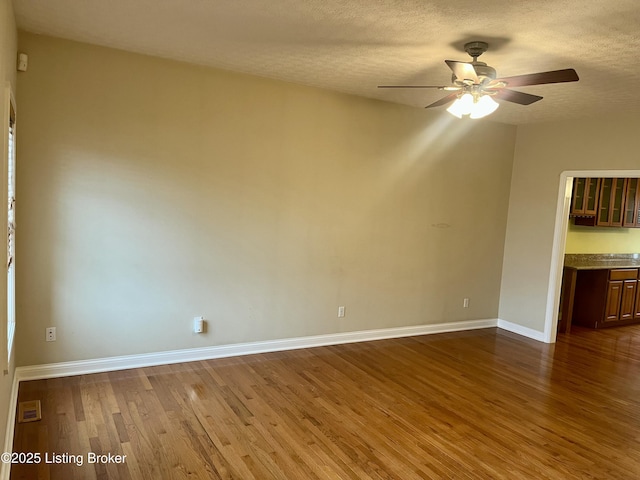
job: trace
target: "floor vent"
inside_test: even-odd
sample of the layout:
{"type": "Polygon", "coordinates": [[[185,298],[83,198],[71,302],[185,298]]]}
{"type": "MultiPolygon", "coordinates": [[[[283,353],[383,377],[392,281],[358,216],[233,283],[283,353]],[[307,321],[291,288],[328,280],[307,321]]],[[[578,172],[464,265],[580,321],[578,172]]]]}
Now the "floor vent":
{"type": "Polygon", "coordinates": [[[41,420],[41,405],[40,400],[33,400],[35,401],[19,402],[18,423],[32,422],[41,420]]]}

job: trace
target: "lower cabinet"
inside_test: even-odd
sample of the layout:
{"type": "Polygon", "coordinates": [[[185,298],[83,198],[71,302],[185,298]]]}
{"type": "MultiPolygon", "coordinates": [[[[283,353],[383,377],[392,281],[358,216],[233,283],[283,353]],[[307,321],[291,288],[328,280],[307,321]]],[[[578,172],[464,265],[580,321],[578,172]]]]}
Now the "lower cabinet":
{"type": "Polygon", "coordinates": [[[605,315],[604,320],[606,322],[615,321],[619,320],[621,297],[622,299],[623,285],[623,281],[609,281],[607,290],[606,299],[605,315]]]}
{"type": "Polygon", "coordinates": [[[607,298],[605,310],[605,321],[607,322],[634,319],[636,311],[636,305],[637,280],[633,279],[631,280],[610,280],[608,283],[607,298]]]}
{"type": "Polygon", "coordinates": [[[634,320],[637,287],[638,281],[636,280],[626,280],[623,282],[623,286],[620,310],[618,320],[634,320]]]}
{"type": "Polygon", "coordinates": [[[584,270],[577,273],[573,315],[573,323],[594,328],[599,328],[640,322],[640,290],[638,286],[639,276],[639,269],[603,269],[599,270],[584,270]]]}

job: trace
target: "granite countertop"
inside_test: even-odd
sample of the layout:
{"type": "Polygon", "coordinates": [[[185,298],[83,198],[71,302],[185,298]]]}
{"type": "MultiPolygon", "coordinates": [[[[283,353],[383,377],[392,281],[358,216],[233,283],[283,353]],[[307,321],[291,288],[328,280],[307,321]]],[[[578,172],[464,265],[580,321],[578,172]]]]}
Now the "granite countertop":
{"type": "Polygon", "coordinates": [[[565,254],[564,266],[580,270],[610,269],[613,268],[640,268],[640,254],[565,254]]]}

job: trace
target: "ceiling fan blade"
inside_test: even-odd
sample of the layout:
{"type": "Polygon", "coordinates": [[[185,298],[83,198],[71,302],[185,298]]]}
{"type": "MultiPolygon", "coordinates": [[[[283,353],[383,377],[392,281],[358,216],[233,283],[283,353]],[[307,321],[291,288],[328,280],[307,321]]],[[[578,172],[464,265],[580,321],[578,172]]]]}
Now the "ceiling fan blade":
{"type": "Polygon", "coordinates": [[[494,96],[497,98],[504,100],[522,105],[529,105],[543,99],[543,97],[517,91],[511,90],[505,88],[498,91],[494,96]]]}
{"type": "Polygon", "coordinates": [[[473,65],[469,63],[449,60],[445,60],[445,62],[453,72],[457,79],[461,81],[467,80],[471,80],[475,84],[479,83],[479,79],[473,65]]]}
{"type": "Polygon", "coordinates": [[[569,82],[578,81],[579,77],[574,69],[563,69],[565,70],[560,70],[521,75],[496,79],[492,81],[489,85],[495,84],[499,82],[503,82],[507,84],[508,87],[516,87],[536,85],[569,82]]]}
{"type": "Polygon", "coordinates": [[[429,108],[441,106],[446,104],[456,99],[459,93],[455,92],[454,92],[436,101],[431,104],[426,106],[425,108],[429,108]]]}
{"type": "Polygon", "coordinates": [[[441,86],[427,85],[380,85],[376,88],[432,88],[439,89],[443,90],[450,87],[441,86]]]}

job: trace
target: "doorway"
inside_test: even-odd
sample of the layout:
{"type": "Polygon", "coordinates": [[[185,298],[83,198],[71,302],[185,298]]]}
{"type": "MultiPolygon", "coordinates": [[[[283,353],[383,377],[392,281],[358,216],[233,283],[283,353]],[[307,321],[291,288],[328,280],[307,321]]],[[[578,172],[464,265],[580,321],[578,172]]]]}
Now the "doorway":
{"type": "MultiPolygon", "coordinates": [[[[565,171],[560,176],[551,260],[550,278],[549,279],[545,317],[544,338],[545,343],[555,343],[557,336],[557,331],[559,312],[560,298],[565,252],[573,183],[574,177],[594,177],[605,178],[609,177],[626,178],[640,178],[640,170],[580,170],[578,171],[565,171]]],[[[640,252],[628,252],[632,253],[640,253],[640,252]]]]}

